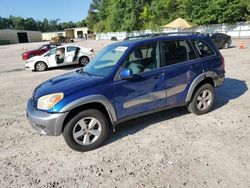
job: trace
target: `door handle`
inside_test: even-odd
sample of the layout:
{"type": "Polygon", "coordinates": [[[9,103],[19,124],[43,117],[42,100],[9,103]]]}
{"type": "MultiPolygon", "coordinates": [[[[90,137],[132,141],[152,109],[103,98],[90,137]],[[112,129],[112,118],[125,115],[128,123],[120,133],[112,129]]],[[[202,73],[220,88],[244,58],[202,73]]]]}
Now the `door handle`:
{"type": "Polygon", "coordinates": [[[159,79],[165,75],[165,73],[161,73],[156,75],[155,74],[154,79],[159,79]]]}

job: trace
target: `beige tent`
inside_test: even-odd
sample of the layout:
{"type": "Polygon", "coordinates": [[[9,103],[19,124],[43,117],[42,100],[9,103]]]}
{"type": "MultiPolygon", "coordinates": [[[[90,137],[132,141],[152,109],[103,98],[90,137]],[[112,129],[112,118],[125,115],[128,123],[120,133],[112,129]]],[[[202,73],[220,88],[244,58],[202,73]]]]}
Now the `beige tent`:
{"type": "Polygon", "coordinates": [[[166,28],[173,28],[180,29],[191,28],[192,26],[191,24],[186,21],[187,20],[180,18],[178,18],[174,20],[173,21],[161,27],[166,28]]]}

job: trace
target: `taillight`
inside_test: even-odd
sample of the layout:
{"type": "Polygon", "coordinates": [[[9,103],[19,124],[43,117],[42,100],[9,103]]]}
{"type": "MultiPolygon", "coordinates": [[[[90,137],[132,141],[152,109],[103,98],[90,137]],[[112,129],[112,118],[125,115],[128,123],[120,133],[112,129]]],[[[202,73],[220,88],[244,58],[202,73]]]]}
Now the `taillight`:
{"type": "Polygon", "coordinates": [[[221,54],[221,68],[225,70],[225,61],[223,56],[221,54]]]}

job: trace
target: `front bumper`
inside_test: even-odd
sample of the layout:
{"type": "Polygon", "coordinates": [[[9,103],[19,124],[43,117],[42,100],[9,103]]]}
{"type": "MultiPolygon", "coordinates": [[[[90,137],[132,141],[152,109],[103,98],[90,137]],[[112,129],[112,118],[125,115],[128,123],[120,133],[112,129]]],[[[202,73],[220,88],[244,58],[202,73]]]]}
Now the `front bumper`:
{"type": "Polygon", "coordinates": [[[29,99],[27,106],[26,113],[26,115],[31,124],[32,128],[37,132],[44,135],[50,135],[57,136],[61,134],[62,130],[63,123],[68,113],[69,112],[61,113],[49,113],[37,110],[32,99],[29,99]]]}
{"type": "Polygon", "coordinates": [[[25,67],[26,70],[34,70],[34,65],[30,63],[25,63],[24,67],[25,67]]]}

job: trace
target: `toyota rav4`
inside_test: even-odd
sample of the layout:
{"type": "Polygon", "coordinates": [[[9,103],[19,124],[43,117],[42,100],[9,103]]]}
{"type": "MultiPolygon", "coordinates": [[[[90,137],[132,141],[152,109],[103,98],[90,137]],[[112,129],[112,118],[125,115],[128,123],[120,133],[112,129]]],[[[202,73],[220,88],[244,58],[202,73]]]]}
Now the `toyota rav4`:
{"type": "Polygon", "coordinates": [[[115,130],[115,126],[124,121],[165,109],[180,106],[186,106],[189,111],[200,116],[210,111],[214,103],[215,97],[215,88],[221,86],[224,81],[224,59],[208,35],[185,33],[183,34],[170,34],[150,36],[134,40],[129,40],[111,44],[100,51],[92,61],[83,68],[65,74],[51,79],[43,83],[37,87],[27,105],[27,116],[30,121],[33,128],[38,132],[45,135],[52,135],[56,136],[62,133],[68,146],[73,149],[79,151],[86,151],[94,149],[101,146],[107,137],[110,130],[115,130]]]}

